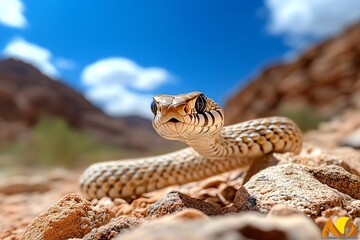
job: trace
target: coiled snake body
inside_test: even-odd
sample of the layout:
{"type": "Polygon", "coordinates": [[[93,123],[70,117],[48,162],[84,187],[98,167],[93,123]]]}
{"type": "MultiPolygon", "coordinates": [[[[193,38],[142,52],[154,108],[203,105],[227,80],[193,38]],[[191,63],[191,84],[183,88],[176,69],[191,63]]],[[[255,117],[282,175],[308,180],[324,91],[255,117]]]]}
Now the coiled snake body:
{"type": "Polygon", "coordinates": [[[191,147],[168,154],[146,158],[96,163],[87,168],[80,179],[81,190],[88,198],[100,198],[106,196],[113,198],[119,197],[128,198],[140,195],[147,192],[163,188],[171,185],[182,184],[202,179],[238,168],[247,167],[251,163],[252,159],[273,153],[293,152],[298,153],[302,146],[302,134],[296,124],[290,119],[283,117],[273,117],[258,119],[224,127],[224,117],[223,110],[212,100],[199,92],[192,92],[187,94],[175,95],[156,95],[151,105],[151,109],[154,114],[153,126],[158,133],[166,139],[182,141],[191,147]]]}

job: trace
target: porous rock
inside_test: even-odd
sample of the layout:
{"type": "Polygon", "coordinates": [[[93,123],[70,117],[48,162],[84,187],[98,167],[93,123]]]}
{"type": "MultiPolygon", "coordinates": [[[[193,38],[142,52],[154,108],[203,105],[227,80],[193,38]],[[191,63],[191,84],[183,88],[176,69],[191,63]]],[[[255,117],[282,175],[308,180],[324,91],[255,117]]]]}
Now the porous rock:
{"type": "Polygon", "coordinates": [[[144,224],[158,224],[162,222],[181,221],[186,221],[200,219],[209,219],[210,217],[202,212],[196,209],[191,208],[187,208],[185,209],[180,211],[172,214],[163,216],[158,218],[157,217],[155,221],[149,221],[144,224]]]}
{"type": "Polygon", "coordinates": [[[188,195],[178,192],[174,191],[169,193],[164,197],[159,200],[149,207],[148,212],[148,216],[151,218],[158,217],[174,213],[183,210],[187,208],[193,208],[201,211],[207,215],[211,216],[212,215],[216,215],[220,214],[220,209],[216,208],[213,204],[206,202],[202,200],[190,197],[188,195]]]}
{"type": "Polygon", "coordinates": [[[156,219],[153,224],[146,224],[132,231],[121,234],[113,239],[120,240],[133,240],[137,239],[158,240],[212,240],[229,239],[233,240],[242,239],[261,239],[265,240],[272,239],[289,239],[296,240],[305,239],[310,240],[315,239],[319,239],[321,233],[316,224],[306,217],[302,215],[291,216],[287,217],[277,217],[267,218],[257,213],[249,213],[245,214],[222,216],[215,217],[211,219],[204,219],[189,221],[175,221],[161,222],[161,224],[156,224],[156,219]]]}
{"type": "Polygon", "coordinates": [[[118,216],[124,215],[133,216],[139,218],[143,218],[147,217],[148,213],[148,208],[158,200],[159,198],[155,197],[145,198],[146,197],[141,197],[136,199],[130,204],[127,202],[118,202],[117,206],[114,208],[114,212],[115,212],[117,217],[118,216]]]}
{"type": "Polygon", "coordinates": [[[332,208],[336,206],[343,207],[347,206],[359,196],[356,192],[360,188],[359,177],[349,173],[340,167],[336,166],[331,166],[320,168],[314,168],[296,164],[284,164],[265,169],[252,177],[237,193],[234,201],[234,205],[239,211],[248,210],[255,210],[266,214],[274,204],[282,203],[295,208],[314,218],[321,215],[322,211],[332,208]]]}
{"type": "Polygon", "coordinates": [[[111,220],[110,222],[98,228],[93,229],[90,233],[86,234],[83,238],[85,240],[109,240],[116,236],[120,233],[133,227],[138,225],[138,224],[142,223],[142,220],[138,218],[126,216],[121,216],[111,220]]]}
{"type": "Polygon", "coordinates": [[[284,204],[277,204],[273,206],[268,213],[267,217],[268,216],[287,216],[299,214],[303,214],[302,212],[295,208],[288,206],[284,204]]]}
{"type": "Polygon", "coordinates": [[[196,209],[188,208],[183,210],[167,216],[162,217],[162,218],[170,220],[177,219],[175,220],[185,221],[199,219],[208,219],[209,217],[201,211],[200,211],[196,209]]]}
{"type": "Polygon", "coordinates": [[[21,238],[23,240],[50,240],[54,239],[61,240],[71,238],[80,238],[82,237],[93,229],[105,224],[109,222],[112,217],[114,217],[114,213],[100,205],[94,206],[88,201],[76,194],[70,193],[44,211],[30,222],[21,238]]]}
{"type": "Polygon", "coordinates": [[[350,205],[347,210],[348,210],[349,215],[353,218],[360,218],[360,200],[354,200],[356,201],[352,201],[350,205]]]}
{"type": "Polygon", "coordinates": [[[224,202],[224,203],[228,203],[230,202],[232,203],[235,197],[235,195],[237,190],[238,189],[233,186],[225,184],[224,184],[219,187],[219,194],[224,202]]]}
{"type": "Polygon", "coordinates": [[[348,195],[355,199],[360,199],[360,177],[350,173],[346,171],[342,168],[338,166],[331,165],[324,168],[311,168],[307,171],[313,175],[317,180],[339,191],[348,195]]]}

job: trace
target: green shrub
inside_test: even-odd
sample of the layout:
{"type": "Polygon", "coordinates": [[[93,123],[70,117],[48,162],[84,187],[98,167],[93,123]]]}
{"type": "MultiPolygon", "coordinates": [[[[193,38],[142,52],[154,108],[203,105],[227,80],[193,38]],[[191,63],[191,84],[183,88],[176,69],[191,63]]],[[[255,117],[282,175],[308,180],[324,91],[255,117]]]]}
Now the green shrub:
{"type": "Polygon", "coordinates": [[[278,113],[278,115],[285,116],[291,119],[297,123],[302,131],[307,131],[312,129],[316,129],[321,122],[328,120],[333,114],[331,113],[324,112],[310,106],[293,106],[292,108],[288,107],[281,109],[278,113]]]}
{"type": "Polygon", "coordinates": [[[12,145],[9,149],[10,153],[15,153],[20,164],[43,166],[48,166],[59,165],[69,167],[80,166],[87,165],[92,162],[121,158],[124,154],[124,152],[114,147],[99,142],[89,135],[71,128],[64,119],[51,117],[43,117],[31,130],[32,134],[31,138],[26,141],[20,141],[12,145]]]}

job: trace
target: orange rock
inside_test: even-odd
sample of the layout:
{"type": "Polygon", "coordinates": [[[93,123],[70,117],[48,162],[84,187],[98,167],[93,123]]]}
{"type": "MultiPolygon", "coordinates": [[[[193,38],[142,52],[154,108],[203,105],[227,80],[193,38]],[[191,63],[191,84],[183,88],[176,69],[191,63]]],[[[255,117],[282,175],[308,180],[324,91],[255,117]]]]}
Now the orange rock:
{"type": "Polygon", "coordinates": [[[110,222],[98,228],[94,229],[89,233],[85,235],[82,239],[85,240],[98,240],[111,239],[116,236],[120,233],[124,231],[134,227],[142,223],[144,221],[138,218],[126,216],[121,216],[111,220],[110,222]]]}
{"type": "Polygon", "coordinates": [[[93,229],[105,224],[109,222],[112,217],[114,217],[114,213],[110,211],[102,206],[94,206],[88,201],[76,194],[68,194],[56,203],[43,212],[30,222],[21,238],[23,240],[51,240],[55,239],[60,240],[65,240],[69,238],[80,238],[82,237],[93,229]]]}
{"type": "Polygon", "coordinates": [[[270,217],[277,216],[288,216],[292,215],[301,214],[302,215],[303,213],[297,209],[284,204],[277,204],[273,206],[268,213],[269,218],[270,217]]]}
{"type": "Polygon", "coordinates": [[[178,212],[159,218],[159,221],[153,221],[149,222],[149,224],[156,223],[161,221],[162,222],[181,221],[195,220],[198,219],[209,219],[209,217],[201,211],[192,208],[188,208],[178,212]]]}

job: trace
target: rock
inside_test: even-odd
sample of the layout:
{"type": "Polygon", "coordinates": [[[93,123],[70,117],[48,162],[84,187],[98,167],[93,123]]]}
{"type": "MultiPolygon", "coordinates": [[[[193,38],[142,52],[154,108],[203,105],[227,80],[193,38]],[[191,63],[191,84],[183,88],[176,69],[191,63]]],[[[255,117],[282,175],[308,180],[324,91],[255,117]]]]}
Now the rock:
{"type": "Polygon", "coordinates": [[[314,220],[317,225],[318,225],[319,229],[323,229],[324,227],[327,223],[329,219],[329,218],[321,216],[322,217],[318,217],[314,220]]]}
{"type": "Polygon", "coordinates": [[[280,160],[278,164],[289,163],[294,163],[314,167],[324,167],[330,165],[335,165],[339,166],[343,168],[349,172],[356,174],[358,174],[358,170],[352,166],[355,164],[348,163],[347,159],[344,159],[344,154],[337,156],[332,154],[326,153],[327,152],[318,148],[307,145],[303,147],[303,149],[300,155],[297,155],[293,153],[275,154],[276,158],[280,160]]]}
{"type": "Polygon", "coordinates": [[[312,174],[317,180],[323,183],[332,188],[336,189],[341,192],[356,199],[360,199],[360,177],[350,173],[346,171],[342,168],[338,166],[331,165],[324,168],[316,168],[308,169],[308,172],[312,174]]]}
{"type": "Polygon", "coordinates": [[[248,210],[255,210],[266,214],[274,204],[282,203],[299,210],[313,218],[320,216],[322,211],[337,206],[341,207],[348,206],[351,201],[354,201],[354,197],[358,198],[359,181],[359,177],[351,174],[339,167],[335,166],[331,166],[319,168],[313,167],[313,168],[295,164],[284,164],[265,169],[252,177],[237,193],[234,201],[234,205],[239,211],[248,210]],[[344,181],[340,183],[336,182],[344,181]]]}
{"type": "Polygon", "coordinates": [[[51,188],[49,184],[48,179],[41,177],[27,177],[20,176],[16,177],[12,177],[8,179],[0,184],[0,193],[8,195],[18,194],[20,193],[41,192],[46,192],[50,190],[51,188]]]}
{"type": "Polygon", "coordinates": [[[334,148],[330,150],[327,150],[328,152],[337,157],[340,159],[342,159],[350,168],[349,170],[345,168],[343,168],[350,172],[359,176],[360,176],[360,151],[358,151],[352,148],[346,147],[341,147],[339,148],[334,148]]]}
{"type": "MultiPolygon", "coordinates": [[[[353,222],[353,224],[358,228],[356,229],[360,229],[360,216],[359,218],[355,218],[353,222]]],[[[360,237],[360,233],[359,231],[358,237],[360,237]]]]}
{"type": "Polygon", "coordinates": [[[161,224],[156,224],[157,219],[151,223],[142,226],[129,232],[121,234],[113,239],[118,240],[124,239],[129,240],[141,239],[154,240],[212,240],[229,239],[233,240],[252,239],[259,239],[268,240],[272,239],[297,240],[307,239],[308,240],[319,239],[321,235],[320,231],[316,225],[310,220],[304,216],[300,215],[285,217],[276,217],[266,218],[259,214],[251,213],[246,214],[216,217],[209,219],[203,219],[183,222],[179,221],[171,221],[165,222],[161,221],[161,224]]]}
{"type": "Polygon", "coordinates": [[[356,201],[351,202],[350,207],[349,205],[348,211],[349,215],[353,218],[360,218],[360,200],[356,200],[356,201]]]}
{"type": "Polygon", "coordinates": [[[224,204],[228,204],[233,202],[234,201],[235,195],[237,191],[237,189],[233,186],[225,184],[224,184],[219,187],[219,195],[224,204]]]}
{"type": "Polygon", "coordinates": [[[297,209],[284,204],[277,204],[273,206],[268,213],[267,217],[268,216],[272,216],[270,217],[277,216],[287,216],[301,214],[299,215],[303,214],[302,212],[297,209]]]}
{"type": "Polygon", "coordinates": [[[353,148],[360,149],[360,128],[358,129],[344,137],[344,139],[339,143],[344,146],[348,146],[353,148]]]}
{"type": "Polygon", "coordinates": [[[115,205],[113,201],[108,197],[105,197],[101,198],[101,199],[97,201],[97,204],[101,205],[113,211],[114,211],[115,205]]]}
{"type": "Polygon", "coordinates": [[[269,155],[253,159],[252,162],[252,163],[247,171],[243,181],[243,185],[244,184],[254,175],[260,171],[268,167],[276,165],[278,163],[278,159],[276,159],[272,154],[269,155]]]}
{"type": "Polygon", "coordinates": [[[88,201],[76,194],[68,194],[56,203],[43,212],[30,222],[21,238],[23,240],[50,240],[55,239],[59,240],[71,238],[80,238],[82,237],[93,229],[101,226],[109,222],[112,217],[114,217],[114,213],[105,208],[100,205],[94,206],[88,201]]]}
{"type": "Polygon", "coordinates": [[[213,177],[206,179],[199,184],[199,188],[201,189],[205,189],[215,187],[215,188],[222,184],[222,183],[226,182],[226,178],[223,176],[217,176],[213,177]]]}
{"type": "Polygon", "coordinates": [[[144,218],[148,216],[148,208],[158,200],[158,198],[147,198],[141,197],[137,199],[136,199],[130,204],[126,203],[122,203],[115,208],[114,211],[116,212],[116,216],[127,215],[136,217],[140,218],[144,218]]]}
{"type": "Polygon", "coordinates": [[[188,208],[170,215],[162,218],[164,218],[168,217],[169,220],[176,220],[185,221],[199,219],[208,219],[209,217],[201,211],[200,211],[196,209],[188,208]]]}
{"type": "Polygon", "coordinates": [[[136,226],[143,222],[141,219],[133,217],[124,216],[120,216],[111,220],[110,222],[98,228],[93,229],[90,233],[87,234],[81,239],[86,240],[109,240],[116,236],[125,230],[127,230],[136,226]]]}
{"type": "Polygon", "coordinates": [[[335,208],[327,209],[326,210],[322,212],[322,216],[326,217],[324,218],[339,217],[348,216],[348,215],[347,211],[340,207],[333,207],[335,208]]]}
{"type": "MultiPolygon", "coordinates": [[[[309,143],[321,148],[325,151],[332,153],[340,147],[345,138],[358,129],[360,125],[360,108],[356,109],[352,109],[346,110],[329,121],[323,122],[319,124],[319,129],[307,132],[304,136],[304,140],[309,143]]],[[[360,78],[359,81],[360,84],[360,78]]],[[[355,149],[351,148],[353,150],[355,149]]]]}
{"type": "Polygon", "coordinates": [[[176,221],[186,222],[190,220],[207,219],[211,218],[205,214],[201,211],[200,211],[196,209],[188,208],[183,210],[182,210],[169,215],[161,216],[163,217],[155,218],[154,220],[143,223],[146,224],[160,224],[164,222],[165,223],[169,222],[176,221]]]}
{"type": "Polygon", "coordinates": [[[217,208],[212,204],[199,199],[193,198],[179,192],[174,191],[169,193],[164,197],[159,200],[149,207],[148,211],[148,215],[150,218],[154,218],[174,213],[183,210],[187,208],[193,208],[201,211],[207,215],[211,216],[212,215],[216,215],[220,214],[220,209],[217,208]]]}

